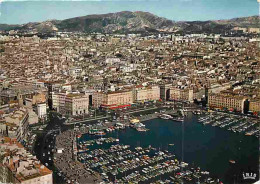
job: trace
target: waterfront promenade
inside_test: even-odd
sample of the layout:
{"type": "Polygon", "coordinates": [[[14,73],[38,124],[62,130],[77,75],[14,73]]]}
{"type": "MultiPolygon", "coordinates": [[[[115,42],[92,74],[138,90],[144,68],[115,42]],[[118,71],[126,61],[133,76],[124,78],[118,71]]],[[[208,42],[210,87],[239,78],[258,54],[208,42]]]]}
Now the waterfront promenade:
{"type": "MultiPolygon", "coordinates": [[[[69,122],[63,124],[67,125],[72,125],[76,123],[85,123],[93,121],[102,120],[111,118],[111,115],[107,114],[109,115],[103,116],[98,116],[94,118],[91,118],[79,120],[76,120],[69,122]]],[[[130,115],[136,113],[141,113],[149,111],[156,110],[160,109],[162,107],[149,107],[149,108],[130,110],[129,110],[123,114],[128,115],[130,115]]],[[[152,117],[151,119],[157,118],[155,117],[157,116],[152,116],[152,117]]],[[[142,118],[141,116],[140,121],[142,121],[143,117],[142,118]]],[[[153,114],[149,114],[149,116],[151,115],[153,114]]],[[[147,120],[149,120],[148,118],[147,120]]],[[[145,119],[144,121],[146,121],[145,119]]]]}
{"type": "Polygon", "coordinates": [[[57,153],[59,152],[54,153],[54,164],[55,166],[60,172],[63,176],[66,181],[66,183],[77,183],[82,184],[93,183],[97,183],[101,182],[101,180],[98,174],[94,172],[89,170],[81,163],[75,160],[74,159],[73,154],[74,152],[73,147],[74,131],[72,130],[67,130],[56,137],[56,146],[57,150],[62,150],[62,153],[57,153]]]}

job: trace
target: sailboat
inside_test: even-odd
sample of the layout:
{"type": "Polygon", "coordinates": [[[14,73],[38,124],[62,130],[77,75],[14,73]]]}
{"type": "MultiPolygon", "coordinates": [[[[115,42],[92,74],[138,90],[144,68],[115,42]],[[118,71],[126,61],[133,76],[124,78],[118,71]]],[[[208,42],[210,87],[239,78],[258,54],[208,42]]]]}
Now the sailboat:
{"type": "Polygon", "coordinates": [[[116,142],[119,143],[118,132],[117,130],[117,135],[116,142]]]}

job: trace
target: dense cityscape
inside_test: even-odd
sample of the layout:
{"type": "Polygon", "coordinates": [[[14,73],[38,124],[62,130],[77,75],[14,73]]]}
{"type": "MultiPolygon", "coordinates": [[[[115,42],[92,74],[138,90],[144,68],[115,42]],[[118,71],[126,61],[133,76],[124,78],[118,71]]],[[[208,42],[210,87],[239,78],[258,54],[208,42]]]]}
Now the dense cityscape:
{"type": "MultiPolygon", "coordinates": [[[[107,33],[61,32],[57,31],[43,36],[36,31],[30,29],[26,32],[13,30],[0,32],[0,136],[1,140],[0,155],[0,183],[35,183],[39,184],[68,183],[188,183],[255,183],[259,178],[259,155],[260,79],[259,28],[235,27],[225,35],[213,33],[175,33],[174,30],[164,29],[157,33],[119,33],[115,34],[107,33]],[[231,140],[249,141],[251,145],[238,146],[237,151],[228,154],[239,155],[239,149],[248,150],[236,158],[227,158],[225,166],[231,168],[236,167],[236,173],[229,176],[215,172],[216,168],[206,167],[210,163],[199,162],[188,157],[190,149],[188,141],[191,133],[187,133],[191,124],[202,134],[209,130],[217,133],[210,140],[220,139],[218,132],[235,137],[231,140]],[[155,136],[154,132],[159,131],[161,127],[153,127],[156,121],[166,126],[177,125],[179,142],[169,138],[157,143],[147,140],[155,136]],[[241,165],[244,154],[252,156],[241,165]],[[140,135],[142,139],[136,139],[140,135]]],[[[221,144],[232,144],[227,137],[221,144]]],[[[218,150],[217,145],[215,152],[225,152],[225,150],[218,150]]],[[[163,131],[162,136],[169,136],[163,131]]]]}

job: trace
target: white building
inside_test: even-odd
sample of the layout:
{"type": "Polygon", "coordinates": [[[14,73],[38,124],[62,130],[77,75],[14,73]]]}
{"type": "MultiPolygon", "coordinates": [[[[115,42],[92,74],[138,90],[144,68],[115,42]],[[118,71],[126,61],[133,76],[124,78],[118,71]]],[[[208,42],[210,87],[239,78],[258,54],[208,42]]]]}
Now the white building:
{"type": "Polygon", "coordinates": [[[47,107],[46,103],[38,103],[37,106],[37,114],[39,118],[45,118],[47,114],[47,107]]]}
{"type": "Polygon", "coordinates": [[[74,116],[79,115],[88,114],[89,102],[89,96],[88,94],[76,93],[53,93],[52,96],[53,108],[57,110],[57,112],[58,112],[65,115],[70,115],[74,116]]]}
{"type": "Polygon", "coordinates": [[[78,77],[80,76],[82,72],[82,68],[76,67],[71,68],[69,69],[69,73],[71,76],[78,77]]]}

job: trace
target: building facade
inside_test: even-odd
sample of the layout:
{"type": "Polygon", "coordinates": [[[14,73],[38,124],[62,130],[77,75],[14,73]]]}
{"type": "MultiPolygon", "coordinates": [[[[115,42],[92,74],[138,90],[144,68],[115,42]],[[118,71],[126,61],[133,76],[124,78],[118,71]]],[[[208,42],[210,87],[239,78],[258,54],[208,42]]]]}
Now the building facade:
{"type": "Polygon", "coordinates": [[[132,90],[127,90],[129,91],[124,91],[106,92],[98,92],[94,93],[93,98],[93,106],[97,108],[101,106],[115,106],[120,105],[131,104],[134,102],[133,98],[133,94],[132,90]]]}
{"type": "Polygon", "coordinates": [[[241,96],[225,94],[221,93],[215,94],[217,93],[209,93],[208,98],[208,104],[209,108],[216,109],[224,109],[232,111],[236,111],[243,112],[244,110],[244,105],[245,97],[241,96]]]}
{"type": "Polygon", "coordinates": [[[29,121],[29,114],[27,110],[28,109],[22,108],[19,109],[14,111],[6,116],[5,119],[8,129],[8,131],[7,132],[9,137],[14,138],[15,138],[20,142],[27,139],[26,138],[28,132],[29,124],[28,119],[29,121]]]}
{"type": "Polygon", "coordinates": [[[12,139],[8,137],[2,137],[0,141],[0,183],[8,183],[31,184],[35,183],[40,184],[52,184],[53,182],[52,171],[40,163],[35,156],[33,156],[28,152],[25,149],[16,139],[12,139]]]}
{"type": "Polygon", "coordinates": [[[186,101],[193,102],[193,89],[186,88],[182,89],[184,88],[179,88],[171,87],[170,90],[170,99],[178,101],[186,101]]]}
{"type": "Polygon", "coordinates": [[[160,90],[159,86],[149,86],[147,87],[143,87],[135,88],[134,93],[133,91],[134,95],[134,101],[137,102],[144,102],[158,100],[160,99],[160,90]]]}
{"type": "Polygon", "coordinates": [[[260,99],[258,98],[256,99],[250,99],[249,106],[249,111],[253,112],[254,113],[258,113],[259,116],[260,114],[260,99]]]}
{"type": "Polygon", "coordinates": [[[65,99],[65,108],[63,112],[64,113],[67,115],[71,115],[74,116],[79,115],[88,114],[89,103],[89,99],[88,95],[82,94],[68,94],[65,99]]]}
{"type": "Polygon", "coordinates": [[[47,107],[46,103],[38,103],[36,107],[37,107],[37,114],[39,118],[45,118],[47,115],[47,107]]]}
{"type": "Polygon", "coordinates": [[[80,93],[52,93],[52,107],[58,111],[56,112],[58,112],[65,115],[74,116],[86,114],[88,114],[89,104],[89,95],[80,93]]]}

